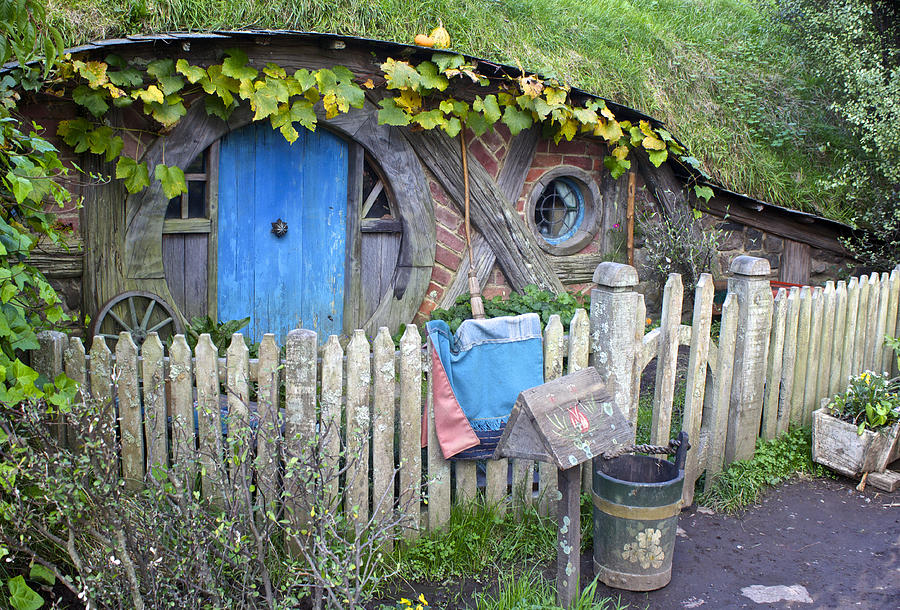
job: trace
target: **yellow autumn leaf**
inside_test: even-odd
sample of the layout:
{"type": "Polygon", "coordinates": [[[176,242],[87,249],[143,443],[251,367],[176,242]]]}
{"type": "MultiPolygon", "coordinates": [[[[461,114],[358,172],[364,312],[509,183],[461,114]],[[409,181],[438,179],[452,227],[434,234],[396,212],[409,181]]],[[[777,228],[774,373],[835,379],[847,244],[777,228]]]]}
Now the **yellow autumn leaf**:
{"type": "Polygon", "coordinates": [[[135,91],[131,94],[134,99],[139,99],[146,103],[151,103],[155,102],[161,104],[164,102],[165,98],[161,90],[155,85],[150,85],[145,89],[135,91]]]}
{"type": "Polygon", "coordinates": [[[642,140],[642,145],[645,149],[650,150],[654,150],[658,151],[665,150],[666,147],[665,142],[658,138],[654,135],[648,135],[642,140]]]}
{"type": "Polygon", "coordinates": [[[624,160],[627,158],[629,150],[626,146],[618,146],[612,151],[612,155],[619,160],[624,160]]]}
{"type": "Polygon", "coordinates": [[[375,86],[373,80],[370,78],[363,83],[361,85],[367,89],[374,89],[375,86]]]}

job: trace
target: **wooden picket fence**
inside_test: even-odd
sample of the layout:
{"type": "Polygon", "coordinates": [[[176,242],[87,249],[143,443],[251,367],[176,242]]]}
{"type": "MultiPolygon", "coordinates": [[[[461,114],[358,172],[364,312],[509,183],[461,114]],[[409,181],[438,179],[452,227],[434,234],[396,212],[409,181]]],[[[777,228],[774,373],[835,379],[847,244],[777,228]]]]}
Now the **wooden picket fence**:
{"type": "MultiPolygon", "coordinates": [[[[283,357],[273,335],[265,334],[256,359],[250,358],[243,336],[235,333],[223,359],[208,335],[202,335],[193,353],[182,335],[176,336],[167,354],[154,332],[138,348],[129,334],[123,332],[112,349],[102,337],[95,337],[87,353],[81,340],[54,332],[42,333],[34,366],[50,376],[62,371],[80,384],[83,395],[106,404],[117,403],[121,469],[129,486],[139,489],[151,468],[199,459],[203,466],[202,493],[211,498],[223,492],[216,474],[224,467],[210,462],[223,454],[222,404],[227,404],[228,430],[256,448],[256,482],[259,493],[275,494],[278,482],[280,443],[313,443],[317,433],[331,430],[322,440],[323,456],[353,455],[355,462],[344,483],[344,506],[358,506],[363,520],[378,506],[371,498],[390,497],[410,512],[406,537],[415,537],[420,529],[438,529],[449,519],[451,505],[482,495],[502,512],[534,505],[543,513],[551,512],[557,495],[555,468],[523,459],[486,461],[481,489],[477,463],[444,460],[429,417],[427,453],[421,450],[422,412],[430,403],[429,357],[416,326],[408,325],[397,350],[386,328],[380,329],[371,344],[362,330],[355,330],[345,348],[334,335],[321,344],[314,331],[299,329],[288,333],[283,357]],[[251,384],[256,384],[256,402],[251,404],[251,384]],[[260,423],[250,428],[251,413],[260,423]]],[[[677,432],[671,429],[679,346],[690,346],[682,424],[694,447],[688,454],[683,502],[692,502],[695,481],[705,470],[708,480],[732,460],[747,457],[758,437],[773,438],[794,424],[807,423],[820,400],[844,388],[850,375],[866,369],[889,369],[894,357],[882,338],[897,331],[900,266],[893,273],[856,278],[823,287],[781,289],[773,300],[767,281],[738,274],[732,281],[723,307],[718,345],[711,341],[713,278],[703,274],[695,290],[692,325],[681,324],[683,288],[680,275],[671,275],[665,289],[660,327],[646,334],[643,297],[628,287],[611,283],[608,302],[595,290],[591,314],[579,309],[566,332],[558,316],[552,316],[544,331],[545,381],[592,365],[615,381],[620,405],[635,425],[641,375],[653,358],[657,361],[650,442],[662,445],[677,432]],[[631,324],[622,332],[621,319],[631,324]]],[[[584,468],[585,490],[590,488],[590,468],[584,468]]]]}

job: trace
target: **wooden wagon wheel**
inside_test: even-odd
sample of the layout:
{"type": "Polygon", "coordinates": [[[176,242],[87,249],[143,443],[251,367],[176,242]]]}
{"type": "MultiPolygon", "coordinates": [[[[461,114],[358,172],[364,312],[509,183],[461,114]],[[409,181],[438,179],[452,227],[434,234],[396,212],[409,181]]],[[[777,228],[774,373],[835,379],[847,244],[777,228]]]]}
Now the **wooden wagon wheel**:
{"type": "Polygon", "coordinates": [[[185,331],[180,319],[166,301],[157,295],[146,291],[129,291],[120,294],[107,301],[91,324],[90,336],[100,336],[117,341],[120,332],[125,331],[130,333],[135,343],[140,346],[150,332],[157,332],[163,342],[170,337],[185,331]]]}

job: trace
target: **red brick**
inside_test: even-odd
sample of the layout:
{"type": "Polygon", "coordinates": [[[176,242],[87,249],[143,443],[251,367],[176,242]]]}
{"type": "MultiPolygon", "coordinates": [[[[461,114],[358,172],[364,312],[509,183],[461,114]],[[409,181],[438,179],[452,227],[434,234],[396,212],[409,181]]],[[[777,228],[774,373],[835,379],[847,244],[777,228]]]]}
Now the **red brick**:
{"type": "Polygon", "coordinates": [[[536,148],[536,153],[546,153],[550,151],[551,141],[546,139],[540,139],[536,148]]]}
{"type": "Polygon", "coordinates": [[[452,250],[460,252],[464,249],[465,245],[464,238],[457,233],[452,233],[439,224],[436,228],[436,237],[437,243],[445,246],[452,250]]]}
{"type": "Polygon", "coordinates": [[[505,142],[508,143],[512,140],[512,135],[507,126],[503,123],[499,122],[494,124],[493,128],[493,132],[505,142]]]}
{"type": "Polygon", "coordinates": [[[431,278],[433,282],[445,287],[449,285],[452,279],[452,274],[442,266],[436,266],[433,267],[431,278]]]}
{"type": "Polygon", "coordinates": [[[444,288],[441,286],[433,282],[430,282],[427,290],[427,294],[428,298],[432,299],[436,302],[440,300],[444,293],[444,288]]]}
{"type": "Polygon", "coordinates": [[[525,197],[518,199],[516,203],[516,210],[524,217],[525,201],[525,197]]]}
{"type": "Polygon", "coordinates": [[[491,285],[484,288],[482,292],[483,298],[486,300],[494,298],[495,296],[499,296],[504,299],[508,298],[511,292],[509,288],[504,286],[497,286],[491,285]]]}
{"type": "Polygon", "coordinates": [[[438,223],[439,223],[451,230],[455,230],[458,229],[463,219],[454,209],[446,205],[438,203],[435,207],[435,217],[438,223]]]}
{"type": "Polygon", "coordinates": [[[532,183],[536,181],[546,172],[546,168],[539,168],[533,167],[529,171],[526,177],[526,183],[532,183]]]}
{"type": "Polygon", "coordinates": [[[588,142],[585,152],[586,155],[592,157],[601,157],[606,156],[608,148],[604,145],[599,143],[593,142],[588,142]]]}
{"type": "Polygon", "coordinates": [[[570,154],[585,155],[586,143],[584,140],[577,140],[567,141],[564,139],[557,144],[551,144],[549,150],[550,153],[570,154]]]}
{"type": "Polygon", "coordinates": [[[532,168],[550,168],[558,166],[562,163],[562,154],[542,153],[537,153],[532,164],[532,168]]]}
{"type": "Polygon", "coordinates": [[[563,164],[569,165],[583,169],[590,172],[593,168],[593,159],[582,155],[567,155],[563,157],[563,164]]]}
{"type": "Polygon", "coordinates": [[[499,163],[492,158],[482,161],[482,165],[486,171],[487,170],[490,175],[495,178],[498,176],[499,170],[499,163]]]}
{"type": "Polygon", "coordinates": [[[594,159],[593,162],[593,171],[598,172],[602,172],[604,169],[604,167],[602,159],[594,159]]]}
{"type": "Polygon", "coordinates": [[[449,204],[449,199],[443,189],[433,180],[429,179],[429,189],[431,193],[433,198],[437,201],[446,205],[449,204]]]}
{"type": "Polygon", "coordinates": [[[474,140],[468,143],[468,151],[470,155],[479,161],[482,165],[486,165],[492,162],[496,165],[496,160],[492,154],[480,140],[474,140]]]}
{"type": "Polygon", "coordinates": [[[438,243],[435,250],[435,261],[443,265],[449,269],[454,270],[460,269],[459,268],[462,258],[460,254],[449,249],[438,243]]]}
{"type": "Polygon", "coordinates": [[[498,151],[507,148],[507,140],[495,130],[488,130],[481,138],[486,147],[499,159],[498,151]]]}

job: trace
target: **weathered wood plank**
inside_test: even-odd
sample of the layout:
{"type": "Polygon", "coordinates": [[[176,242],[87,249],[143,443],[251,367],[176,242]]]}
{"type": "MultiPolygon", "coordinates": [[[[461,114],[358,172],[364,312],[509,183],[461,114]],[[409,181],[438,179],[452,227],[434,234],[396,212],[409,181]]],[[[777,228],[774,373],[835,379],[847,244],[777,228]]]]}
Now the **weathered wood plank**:
{"type": "Polygon", "coordinates": [[[566,256],[556,256],[550,257],[550,263],[560,280],[565,285],[586,283],[590,283],[596,266],[603,260],[603,255],[599,254],[577,254],[566,256]]]}
{"type": "MultiPolygon", "coordinates": [[[[320,455],[323,462],[338,464],[341,456],[341,430],[344,361],[344,352],[336,335],[331,335],[325,343],[322,356],[322,383],[320,399],[321,420],[320,437],[320,455]]],[[[325,481],[325,500],[328,508],[338,510],[339,490],[338,480],[325,481]]]]}
{"type": "Polygon", "coordinates": [[[834,342],[842,340],[840,336],[835,334],[836,304],[837,295],[834,281],[828,280],[822,293],[823,303],[823,314],[821,330],[821,342],[819,348],[819,368],[817,380],[817,389],[816,394],[819,399],[829,395],[829,386],[833,364],[832,358],[834,342]]]}
{"type": "Polygon", "coordinates": [[[280,377],[279,348],[272,333],[265,333],[258,349],[259,360],[257,382],[258,421],[256,435],[257,502],[263,514],[269,508],[275,515],[279,495],[278,482],[281,439],[280,393],[279,383],[280,377]]]}
{"type": "Polygon", "coordinates": [[[885,350],[884,338],[887,325],[888,303],[890,292],[890,279],[888,273],[882,273],[880,277],[878,294],[879,293],[874,341],[872,356],[872,370],[879,373],[884,371],[884,348],[885,350]]]}
{"type": "MultiPolygon", "coordinates": [[[[522,290],[529,283],[561,294],[563,288],[537,243],[536,238],[488,172],[474,158],[469,161],[470,215],[473,224],[489,243],[507,279],[515,290],[522,290]]],[[[436,130],[413,132],[405,129],[404,134],[421,160],[434,175],[462,214],[464,208],[462,165],[457,141],[436,130]]]]}
{"type": "Polygon", "coordinates": [[[173,464],[179,466],[191,481],[194,471],[192,464],[196,457],[195,452],[194,401],[192,383],[192,355],[184,336],[179,334],[175,336],[170,349],[169,378],[171,389],[172,404],[170,408],[172,419],[172,440],[173,464]]]}
{"type": "Polygon", "coordinates": [[[821,351],[823,308],[823,288],[817,285],[812,291],[810,333],[803,406],[803,425],[808,425],[811,421],[812,413],[817,407],[818,402],[817,389],[821,351]]]}
{"type": "Polygon", "coordinates": [[[678,351],[677,333],[681,322],[681,314],[683,295],[683,286],[680,275],[671,273],[665,285],[661,317],[659,350],[657,357],[657,364],[651,430],[651,443],[658,445],[666,444],[670,437],[671,419],[678,351]]]}
{"type": "MultiPolygon", "coordinates": [[[[559,316],[554,314],[550,318],[544,330],[544,382],[550,381],[563,376],[564,340],[564,329],[559,316]]],[[[557,494],[557,468],[548,462],[539,462],[539,510],[542,515],[555,515],[557,494]]],[[[570,326],[570,340],[574,327],[582,328],[586,320],[588,326],[588,336],[590,322],[584,310],[578,310],[583,316],[573,317],[570,326]]],[[[581,342],[582,338],[575,336],[575,342],[581,342]]],[[[589,465],[586,470],[591,471],[589,465]]],[[[572,363],[570,359],[570,368],[572,363]]]]}
{"type": "MultiPolygon", "coordinates": [[[[640,395],[641,378],[644,366],[646,366],[646,362],[642,365],[638,364],[637,357],[632,365],[631,376],[631,402],[628,406],[629,413],[625,415],[631,424],[635,434],[631,441],[636,439],[638,408],[640,395]]],[[[633,324],[633,335],[632,340],[634,345],[640,348],[645,337],[645,333],[647,320],[646,316],[647,312],[643,294],[638,294],[634,305],[635,309],[633,324]]]]}
{"type": "Polygon", "coordinates": [[[512,488],[511,499],[513,509],[516,515],[523,515],[526,507],[531,505],[533,498],[533,486],[535,461],[519,458],[512,460],[512,488]]]}
{"type": "Polygon", "coordinates": [[[802,425],[804,418],[803,408],[804,402],[810,343],[810,332],[812,309],[812,292],[809,286],[802,286],[799,293],[799,308],[794,370],[794,377],[791,395],[791,414],[790,421],[792,425],[802,425]]]}
{"type": "Polygon", "coordinates": [[[156,332],[151,332],[146,338],[141,346],[143,393],[144,415],[144,436],[146,440],[146,460],[148,471],[153,468],[166,468],[168,464],[168,458],[166,420],[167,420],[163,346],[156,332]]]}
{"type": "Polygon", "coordinates": [[[724,465],[726,444],[728,431],[728,419],[734,363],[734,354],[738,323],[739,306],[736,294],[729,292],[723,305],[720,330],[718,359],[713,391],[713,409],[708,436],[706,456],[706,470],[705,489],[710,489],[716,474],[721,471],[724,465]]]}
{"type": "Polygon", "coordinates": [[[428,529],[433,532],[439,529],[448,521],[450,514],[450,484],[451,470],[450,463],[443,457],[437,437],[434,420],[432,365],[432,355],[429,350],[427,368],[428,373],[427,406],[428,447],[427,452],[427,509],[428,529]]]}
{"type": "Polygon", "coordinates": [[[874,366],[873,360],[876,346],[880,338],[876,336],[877,329],[878,307],[880,292],[880,286],[879,275],[873,272],[869,277],[869,291],[868,310],[865,329],[866,337],[865,345],[863,349],[862,360],[864,369],[869,370],[873,370],[874,366]]]}
{"type": "Polygon", "coordinates": [[[714,290],[713,276],[705,273],[700,276],[695,289],[692,323],[692,332],[686,381],[684,409],[682,429],[687,431],[689,441],[695,447],[687,453],[685,464],[685,481],[682,497],[684,505],[688,506],[693,503],[694,484],[700,475],[699,453],[702,412],[706,389],[707,369],[714,290]]]}
{"type": "Polygon", "coordinates": [[[805,285],[809,284],[811,261],[811,250],[808,244],[786,239],[784,243],[784,248],[781,259],[781,265],[779,271],[779,281],[805,285]]]}
{"type": "Polygon", "coordinates": [[[453,502],[455,504],[462,504],[471,501],[477,497],[477,462],[472,460],[459,460],[452,463],[453,473],[455,480],[453,502]]]}
{"type": "Polygon", "coordinates": [[[347,378],[346,405],[347,437],[346,442],[349,465],[346,476],[346,489],[344,510],[354,517],[355,523],[364,524],[369,518],[369,449],[371,429],[370,397],[371,375],[371,368],[369,344],[362,330],[356,329],[347,348],[347,378]]]}
{"type": "Polygon", "coordinates": [[[410,323],[406,328],[400,342],[400,401],[399,412],[400,422],[399,431],[400,435],[399,448],[400,452],[399,507],[406,507],[409,515],[409,527],[404,530],[404,537],[411,540],[417,537],[421,526],[420,519],[421,480],[422,470],[421,454],[422,394],[422,346],[421,337],[416,326],[410,323]]]}
{"type": "MultiPolygon", "coordinates": [[[[372,423],[372,454],[373,516],[380,521],[388,520],[394,509],[394,483],[395,477],[394,454],[395,406],[395,379],[394,344],[387,327],[381,327],[375,338],[373,346],[374,389],[372,423]]],[[[389,552],[392,548],[392,539],[387,539],[382,546],[389,552]]]]}
{"type": "MultiPolygon", "coordinates": [[[[43,331],[36,334],[40,348],[32,353],[32,362],[35,371],[46,376],[49,381],[55,380],[57,376],[63,373],[63,359],[66,346],[66,337],[64,333],[57,331],[43,331]]],[[[67,427],[63,413],[55,413],[53,417],[52,425],[54,430],[54,434],[59,443],[64,446],[68,443],[67,427]]]]}
{"type": "Polygon", "coordinates": [[[866,367],[866,361],[865,356],[866,350],[869,309],[869,304],[871,289],[868,275],[862,275],[859,279],[859,302],[854,341],[853,364],[853,374],[858,374],[864,371],[866,367]]]}
{"type": "Polygon", "coordinates": [[[199,338],[196,348],[196,368],[197,404],[200,444],[200,454],[199,458],[202,471],[202,495],[213,505],[220,504],[224,496],[225,468],[223,461],[223,426],[219,395],[218,348],[213,344],[209,333],[202,333],[199,338]]]}
{"type": "MultiPolygon", "coordinates": [[[[589,366],[590,350],[590,319],[585,309],[578,308],[570,321],[567,357],[568,368],[567,372],[572,373],[585,368],[589,366]]],[[[588,462],[582,465],[582,485],[584,493],[590,493],[592,489],[592,462],[588,462]]],[[[548,476],[552,481],[551,485],[556,485],[556,479],[551,471],[548,476]]],[[[550,381],[545,374],[545,381],[550,381]]]]}
{"type": "Polygon", "coordinates": [[[579,586],[581,537],[580,506],[581,477],[577,467],[558,471],[558,485],[561,497],[558,504],[557,571],[557,603],[563,608],[571,608],[580,590],[579,586]]]}
{"type": "Polygon", "coordinates": [[[766,384],[763,408],[762,429],[762,437],[766,440],[771,440],[777,436],[779,394],[784,350],[785,325],[787,310],[787,290],[780,288],[774,302],[773,322],[770,334],[770,340],[766,373],[766,384]]]}
{"type": "Polygon", "coordinates": [[[843,357],[844,347],[849,338],[846,331],[847,325],[847,289],[846,282],[842,280],[837,283],[835,294],[835,312],[831,358],[831,366],[829,374],[828,389],[826,395],[832,396],[838,392],[843,368],[843,357]]]}
{"type": "Polygon", "coordinates": [[[847,317],[845,331],[845,342],[842,354],[842,362],[840,382],[838,391],[844,391],[848,385],[850,377],[857,373],[855,358],[855,346],[857,331],[859,311],[860,289],[859,278],[853,277],[848,281],[848,300],[847,317]]]}
{"type": "MultiPolygon", "coordinates": [[[[70,337],[64,355],[64,369],[67,376],[79,385],[74,400],[74,404],[83,405],[90,399],[87,371],[87,360],[84,345],[79,337],[70,337]]],[[[75,449],[79,441],[72,427],[67,427],[67,442],[69,448],[75,449]]]]}
{"type": "MultiPolygon", "coordinates": [[[[510,142],[497,180],[497,184],[507,201],[515,204],[521,192],[535,153],[540,131],[536,126],[516,135],[510,142]]],[[[473,254],[479,285],[484,286],[496,260],[494,253],[486,239],[479,232],[474,232],[472,243],[473,254]]],[[[468,292],[467,273],[469,266],[468,251],[464,251],[459,268],[462,272],[457,273],[444,295],[439,307],[448,308],[454,304],[457,297],[468,292]]]]}
{"type": "Polygon", "coordinates": [[[226,384],[227,402],[227,455],[234,497],[243,511],[251,511],[249,487],[252,481],[252,475],[248,465],[252,461],[250,412],[249,407],[249,350],[241,333],[233,333],[226,355],[227,380],[226,384]]]}
{"type": "MultiPolygon", "coordinates": [[[[293,511],[293,524],[302,530],[309,523],[311,510],[316,507],[317,498],[309,482],[318,475],[320,484],[328,483],[336,477],[337,464],[318,463],[316,440],[316,414],[317,332],[306,329],[292,329],[287,334],[284,366],[285,386],[285,449],[287,456],[297,458],[297,469],[290,478],[286,478],[285,486],[293,511]]],[[[351,515],[354,511],[352,505],[345,508],[351,515]]],[[[348,454],[348,460],[356,459],[356,454],[348,454]]],[[[364,456],[368,458],[368,446],[364,456]]],[[[364,499],[362,505],[368,506],[364,499]]]]}
{"type": "Polygon", "coordinates": [[[138,359],[137,348],[129,333],[123,331],[119,335],[115,350],[116,358],[116,381],[121,436],[120,441],[122,464],[122,472],[126,488],[133,490],[138,489],[143,486],[144,466],[144,453],[141,410],[138,386],[138,359]]]}
{"type": "Polygon", "coordinates": [[[103,430],[101,434],[110,448],[115,447],[118,427],[118,418],[113,400],[112,377],[112,354],[103,337],[94,336],[90,352],[90,385],[91,397],[97,404],[100,414],[103,430]]]}
{"type": "Polygon", "coordinates": [[[797,358],[797,346],[800,306],[800,290],[796,287],[791,287],[787,294],[784,341],[780,386],[778,394],[778,413],[777,434],[780,435],[787,431],[792,422],[792,410],[796,362],[797,358]]]}
{"type": "MultiPolygon", "coordinates": [[[[889,280],[889,292],[886,317],[885,335],[892,337],[897,337],[898,308],[900,310],[900,271],[896,268],[890,273],[889,280]]],[[[882,369],[892,374],[896,366],[896,359],[894,351],[891,347],[885,346],[883,356],[882,369]]]]}

